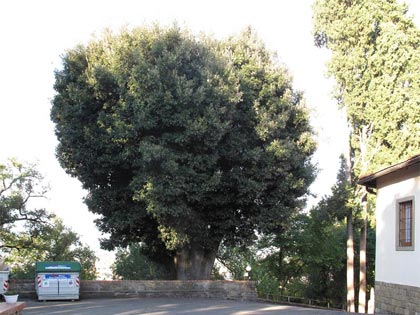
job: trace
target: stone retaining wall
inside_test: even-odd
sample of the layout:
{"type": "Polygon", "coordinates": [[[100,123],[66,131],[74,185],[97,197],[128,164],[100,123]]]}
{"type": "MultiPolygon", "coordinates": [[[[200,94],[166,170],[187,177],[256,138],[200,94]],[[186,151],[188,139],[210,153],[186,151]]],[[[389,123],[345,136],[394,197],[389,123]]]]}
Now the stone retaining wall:
{"type": "Polygon", "coordinates": [[[375,284],[375,313],[382,314],[420,315],[420,288],[416,287],[376,281],[375,284]]]}
{"type": "Polygon", "coordinates": [[[12,280],[12,282],[9,282],[9,289],[15,291],[19,294],[19,298],[34,298],[36,297],[35,284],[35,280],[12,280]]]}
{"type": "MultiPolygon", "coordinates": [[[[254,281],[215,281],[205,280],[183,281],[156,281],[124,280],[103,281],[93,280],[81,280],[80,293],[81,298],[110,297],[190,297],[213,298],[244,300],[253,300],[257,298],[254,281]]],[[[13,289],[19,292],[20,296],[34,298],[36,297],[34,280],[18,280],[13,282],[13,289]]]]}

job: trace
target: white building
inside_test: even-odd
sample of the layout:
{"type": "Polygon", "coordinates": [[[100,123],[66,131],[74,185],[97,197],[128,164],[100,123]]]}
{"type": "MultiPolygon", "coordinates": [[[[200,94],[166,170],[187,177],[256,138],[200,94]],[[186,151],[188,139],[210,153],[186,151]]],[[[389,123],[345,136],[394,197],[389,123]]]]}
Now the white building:
{"type": "Polygon", "coordinates": [[[380,313],[412,315],[420,315],[420,188],[420,155],[417,156],[374,173],[361,177],[358,183],[372,189],[377,192],[376,217],[376,259],[375,282],[375,312],[380,313]]]}

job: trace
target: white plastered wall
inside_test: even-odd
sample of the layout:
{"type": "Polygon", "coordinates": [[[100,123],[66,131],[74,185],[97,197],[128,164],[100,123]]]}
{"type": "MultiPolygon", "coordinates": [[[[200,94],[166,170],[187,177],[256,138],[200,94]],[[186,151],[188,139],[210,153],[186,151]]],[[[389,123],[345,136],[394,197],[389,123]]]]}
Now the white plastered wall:
{"type": "Polygon", "coordinates": [[[376,281],[420,287],[420,209],[420,177],[414,177],[397,182],[391,183],[380,188],[377,194],[376,225],[376,273],[375,277],[376,281]],[[406,198],[407,197],[414,196],[414,218],[415,222],[414,235],[414,251],[396,251],[396,232],[397,227],[396,222],[397,218],[396,203],[398,199],[406,198]]]}

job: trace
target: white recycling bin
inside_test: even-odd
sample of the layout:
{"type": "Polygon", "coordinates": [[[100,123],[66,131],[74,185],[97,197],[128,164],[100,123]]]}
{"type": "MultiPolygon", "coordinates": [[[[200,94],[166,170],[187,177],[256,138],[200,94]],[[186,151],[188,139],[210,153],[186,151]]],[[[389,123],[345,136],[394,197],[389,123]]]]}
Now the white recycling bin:
{"type": "Polygon", "coordinates": [[[51,261],[49,262],[36,262],[35,269],[36,273],[35,284],[36,292],[39,300],[78,300],[80,291],[80,275],[81,267],[80,263],[72,261],[51,261]]]}

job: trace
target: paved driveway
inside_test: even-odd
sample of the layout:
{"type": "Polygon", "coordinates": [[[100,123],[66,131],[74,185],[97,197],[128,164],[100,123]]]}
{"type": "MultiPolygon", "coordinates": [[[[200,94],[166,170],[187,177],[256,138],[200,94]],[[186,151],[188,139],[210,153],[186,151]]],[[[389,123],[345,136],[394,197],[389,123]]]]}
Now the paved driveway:
{"type": "Polygon", "coordinates": [[[180,314],[219,315],[247,315],[254,314],[271,315],[275,314],[279,315],[342,315],[347,313],[339,311],[322,310],[270,304],[266,303],[210,299],[185,299],[163,298],[121,298],[117,299],[87,299],[73,302],[61,301],[51,301],[45,302],[27,301],[27,306],[22,314],[27,315],[39,315],[52,314],[75,315],[129,315],[148,314],[157,315],[180,314]]]}

